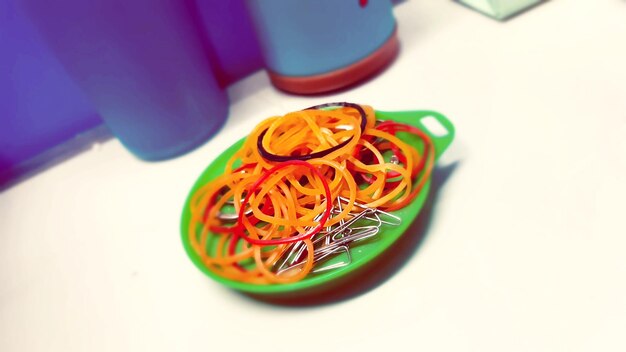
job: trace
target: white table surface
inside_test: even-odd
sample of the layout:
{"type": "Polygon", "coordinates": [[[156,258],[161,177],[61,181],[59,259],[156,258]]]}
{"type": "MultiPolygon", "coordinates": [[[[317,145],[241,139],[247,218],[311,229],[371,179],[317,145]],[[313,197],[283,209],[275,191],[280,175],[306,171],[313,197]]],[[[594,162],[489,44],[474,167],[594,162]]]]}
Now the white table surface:
{"type": "Polygon", "coordinates": [[[626,1],[616,0],[553,0],[502,24],[450,1],[410,0],[396,7],[403,52],[385,73],[352,90],[321,97],[293,97],[274,90],[262,71],[230,87],[231,116],[220,134],[193,152],[168,162],[148,163],[135,159],[114,139],[0,193],[0,351],[322,351],[349,348],[367,351],[407,349],[426,351],[625,351],[626,347],[626,1]],[[303,308],[270,305],[239,295],[206,278],[188,260],[180,242],[179,224],[182,205],[193,182],[207,164],[262,119],[317,103],[343,100],[368,103],[381,110],[434,109],[446,114],[457,126],[457,139],[439,165],[457,165],[438,193],[422,243],[388,279],[363,294],[331,304],[303,308]]]}

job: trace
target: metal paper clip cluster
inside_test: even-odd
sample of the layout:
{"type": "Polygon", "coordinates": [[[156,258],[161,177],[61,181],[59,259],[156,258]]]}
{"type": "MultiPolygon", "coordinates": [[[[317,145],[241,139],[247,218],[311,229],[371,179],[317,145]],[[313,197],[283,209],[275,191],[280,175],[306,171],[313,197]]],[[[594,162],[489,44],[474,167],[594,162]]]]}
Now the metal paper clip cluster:
{"type": "MultiPolygon", "coordinates": [[[[327,227],[312,238],[314,249],[314,265],[313,274],[343,267],[349,265],[352,260],[350,253],[350,249],[355,243],[375,236],[379,234],[381,226],[386,225],[396,226],[401,223],[401,219],[394,215],[375,208],[367,207],[355,201],[353,210],[348,216],[348,220],[343,219],[337,224],[331,227],[327,227]],[[324,266],[318,265],[342,253],[346,253],[346,260],[324,266]]],[[[307,262],[306,245],[301,241],[293,244],[287,249],[281,259],[276,263],[274,271],[279,275],[301,267],[307,262]]],[[[343,209],[343,204],[348,204],[349,200],[343,197],[337,197],[337,203],[332,211],[332,216],[341,213],[343,209]]]]}

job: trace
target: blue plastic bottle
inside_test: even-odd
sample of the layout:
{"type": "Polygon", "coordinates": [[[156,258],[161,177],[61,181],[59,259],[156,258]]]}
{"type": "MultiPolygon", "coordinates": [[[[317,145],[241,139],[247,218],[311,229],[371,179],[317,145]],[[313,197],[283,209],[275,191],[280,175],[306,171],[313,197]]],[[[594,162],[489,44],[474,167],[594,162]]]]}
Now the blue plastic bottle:
{"type": "Polygon", "coordinates": [[[192,1],[175,0],[63,0],[59,1],[37,0],[24,0],[26,10],[69,74],[85,92],[110,129],[129,150],[142,159],[155,160],[169,158],[191,150],[208,139],[223,125],[228,113],[228,102],[226,94],[218,85],[208,59],[206,43],[202,40],[198,14],[192,1]]]}
{"type": "Polygon", "coordinates": [[[283,89],[298,93],[317,93],[344,87],[375,72],[394,58],[398,50],[397,40],[395,34],[396,23],[392,13],[392,4],[389,0],[249,0],[247,2],[263,51],[266,67],[274,84],[283,89]]]}

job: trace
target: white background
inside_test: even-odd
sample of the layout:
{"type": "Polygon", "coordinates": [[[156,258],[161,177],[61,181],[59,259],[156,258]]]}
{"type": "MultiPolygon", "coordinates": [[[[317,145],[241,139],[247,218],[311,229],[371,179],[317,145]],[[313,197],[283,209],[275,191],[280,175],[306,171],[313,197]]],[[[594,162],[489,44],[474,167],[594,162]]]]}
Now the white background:
{"type": "Polygon", "coordinates": [[[212,351],[227,350],[272,351],[377,350],[463,351],[626,351],[626,1],[617,0],[553,0],[502,24],[448,0],[410,0],[396,7],[402,53],[387,71],[355,89],[324,97],[295,97],[275,91],[264,72],[259,72],[230,87],[231,109],[228,122],[219,135],[192,153],[167,162],[147,163],[135,159],[114,139],[0,193],[0,351],[212,351]],[[268,305],[231,291],[205,277],[188,260],[180,242],[179,221],[183,203],[193,182],[207,164],[262,119],[318,103],[344,100],[370,104],[379,110],[435,109],[447,115],[457,126],[457,139],[439,165],[457,165],[439,190],[422,244],[391,277],[363,294],[331,304],[304,308],[268,305]]]}

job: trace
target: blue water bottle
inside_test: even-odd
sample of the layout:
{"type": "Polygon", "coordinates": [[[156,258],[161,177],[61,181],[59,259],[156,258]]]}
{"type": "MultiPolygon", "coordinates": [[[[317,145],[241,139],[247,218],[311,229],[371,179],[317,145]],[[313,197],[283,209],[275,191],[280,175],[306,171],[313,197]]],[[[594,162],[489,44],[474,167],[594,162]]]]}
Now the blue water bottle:
{"type": "Polygon", "coordinates": [[[265,58],[265,64],[273,84],[279,88],[291,92],[304,94],[319,93],[339,89],[360,81],[385,67],[397,55],[399,46],[396,34],[396,22],[392,13],[392,4],[390,0],[248,0],[247,2],[265,58]]]}
{"type": "Polygon", "coordinates": [[[142,159],[151,160],[165,159],[184,153],[204,142],[222,126],[227,116],[228,104],[226,93],[218,86],[207,56],[206,45],[202,40],[198,14],[192,0],[88,0],[24,0],[25,9],[65,68],[86,94],[110,129],[129,150],[142,159]]]}

